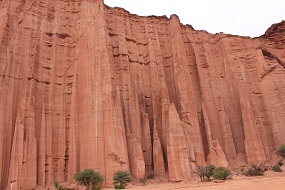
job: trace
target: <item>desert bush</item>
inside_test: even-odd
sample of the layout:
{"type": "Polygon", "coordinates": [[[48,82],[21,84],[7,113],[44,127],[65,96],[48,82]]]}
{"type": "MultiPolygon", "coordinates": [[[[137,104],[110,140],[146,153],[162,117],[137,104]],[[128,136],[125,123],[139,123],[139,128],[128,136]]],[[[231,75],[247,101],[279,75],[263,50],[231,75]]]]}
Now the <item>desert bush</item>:
{"type": "Polygon", "coordinates": [[[244,175],[249,176],[260,176],[264,175],[265,170],[260,166],[254,165],[254,164],[249,167],[245,169],[244,174],[244,175]]]}
{"type": "Polygon", "coordinates": [[[63,186],[58,183],[60,182],[54,182],[54,187],[55,185],[56,190],[65,190],[67,189],[63,186]]]}
{"type": "Polygon", "coordinates": [[[230,169],[223,167],[219,167],[215,169],[213,175],[214,178],[217,179],[222,180],[226,180],[231,174],[231,173],[230,169]]]}
{"type": "Polygon", "coordinates": [[[277,164],[273,166],[272,169],[273,171],[278,172],[282,172],[280,165],[277,164]]]}
{"type": "Polygon", "coordinates": [[[278,148],[277,147],[276,154],[284,159],[285,159],[285,144],[281,144],[278,148]]]}
{"type": "Polygon", "coordinates": [[[213,165],[209,165],[205,167],[205,176],[206,176],[208,181],[210,181],[211,176],[213,176],[215,168],[217,168],[213,165]]]}
{"type": "Polygon", "coordinates": [[[115,187],[115,189],[125,189],[125,188],[128,184],[132,182],[130,175],[127,171],[116,171],[113,176],[113,183],[115,187]]]}
{"type": "Polygon", "coordinates": [[[196,169],[195,173],[200,177],[200,181],[204,181],[205,176],[206,172],[205,167],[203,166],[197,166],[196,169]]]}
{"type": "Polygon", "coordinates": [[[74,179],[77,181],[79,185],[83,185],[89,190],[100,190],[102,188],[102,184],[104,180],[104,179],[100,174],[100,173],[93,171],[95,170],[90,169],[86,169],[81,172],[79,172],[74,175],[74,179]]]}
{"type": "Polygon", "coordinates": [[[195,173],[199,176],[201,181],[205,181],[205,176],[207,179],[207,181],[210,181],[211,176],[213,176],[214,171],[216,167],[213,165],[209,165],[207,166],[198,166],[196,167],[196,171],[195,173]]]}

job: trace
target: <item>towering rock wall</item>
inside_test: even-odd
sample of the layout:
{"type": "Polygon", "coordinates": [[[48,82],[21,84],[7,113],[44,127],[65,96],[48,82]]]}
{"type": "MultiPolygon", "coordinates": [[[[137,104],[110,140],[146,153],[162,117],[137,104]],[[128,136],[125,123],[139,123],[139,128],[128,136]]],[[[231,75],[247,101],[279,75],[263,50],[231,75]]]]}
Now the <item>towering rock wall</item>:
{"type": "Polygon", "coordinates": [[[285,26],[284,22],[274,25],[261,37],[254,39],[220,33],[215,35],[202,31],[196,31],[190,26],[181,25],[177,16],[165,17],[142,17],[130,14],[121,8],[111,8],[104,5],[102,0],[1,0],[0,5],[0,183],[0,188],[33,189],[38,186],[47,187],[55,181],[73,183],[72,177],[76,172],[90,167],[104,175],[107,184],[111,184],[114,170],[129,170],[135,178],[143,178],[153,172],[155,176],[163,177],[167,175],[172,182],[191,179],[196,166],[208,163],[224,166],[231,166],[249,163],[260,163],[271,159],[275,147],[285,141],[285,117],[283,109],[285,105],[285,26]]]}

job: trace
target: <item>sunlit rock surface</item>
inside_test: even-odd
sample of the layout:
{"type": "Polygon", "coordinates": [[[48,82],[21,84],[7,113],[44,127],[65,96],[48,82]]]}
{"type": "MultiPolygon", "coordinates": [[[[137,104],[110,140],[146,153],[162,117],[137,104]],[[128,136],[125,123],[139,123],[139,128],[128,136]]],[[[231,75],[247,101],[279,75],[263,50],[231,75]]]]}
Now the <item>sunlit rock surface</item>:
{"type": "Polygon", "coordinates": [[[252,38],[222,34],[210,34],[205,31],[197,31],[188,25],[182,25],[175,14],[170,18],[153,16],[143,17],[131,14],[123,9],[106,7],[101,0],[1,0],[0,6],[0,189],[33,189],[52,185],[54,181],[70,183],[74,183],[73,176],[76,172],[89,168],[99,171],[104,177],[107,184],[111,185],[113,173],[117,170],[129,170],[135,178],[143,178],[148,174],[168,178],[173,181],[190,180],[197,165],[218,164],[222,166],[258,163],[270,160],[276,146],[285,142],[285,50],[285,22],[273,25],[262,37],[252,38]]]}

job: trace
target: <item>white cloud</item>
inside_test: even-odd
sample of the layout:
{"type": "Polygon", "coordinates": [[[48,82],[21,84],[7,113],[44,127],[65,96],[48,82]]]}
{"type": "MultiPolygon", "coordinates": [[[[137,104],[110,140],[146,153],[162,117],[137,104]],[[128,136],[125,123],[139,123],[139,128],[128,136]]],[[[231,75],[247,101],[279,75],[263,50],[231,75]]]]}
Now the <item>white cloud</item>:
{"type": "Polygon", "coordinates": [[[189,24],[198,30],[207,30],[208,32],[215,33],[221,32],[254,37],[262,35],[271,24],[285,20],[285,0],[270,0],[272,1],[264,0],[175,0],[177,1],[169,0],[105,0],[105,4],[114,7],[114,6],[121,7],[132,13],[144,16],[153,15],[165,15],[169,17],[172,14],[177,14],[183,24],[189,24]]]}

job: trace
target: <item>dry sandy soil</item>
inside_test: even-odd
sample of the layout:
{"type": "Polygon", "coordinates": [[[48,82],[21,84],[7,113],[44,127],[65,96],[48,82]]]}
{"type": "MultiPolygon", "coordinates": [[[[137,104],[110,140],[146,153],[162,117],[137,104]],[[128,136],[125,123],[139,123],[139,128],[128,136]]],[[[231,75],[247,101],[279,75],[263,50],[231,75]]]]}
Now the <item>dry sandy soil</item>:
{"type": "MultiPolygon", "coordinates": [[[[143,186],[137,186],[129,185],[126,189],[135,190],[191,190],[285,190],[285,172],[279,173],[271,171],[267,171],[264,176],[258,177],[233,176],[232,180],[225,181],[224,183],[204,182],[200,182],[178,183],[172,183],[154,184],[150,184],[143,186]]],[[[113,188],[103,188],[106,189],[111,189],[113,188]]]]}

